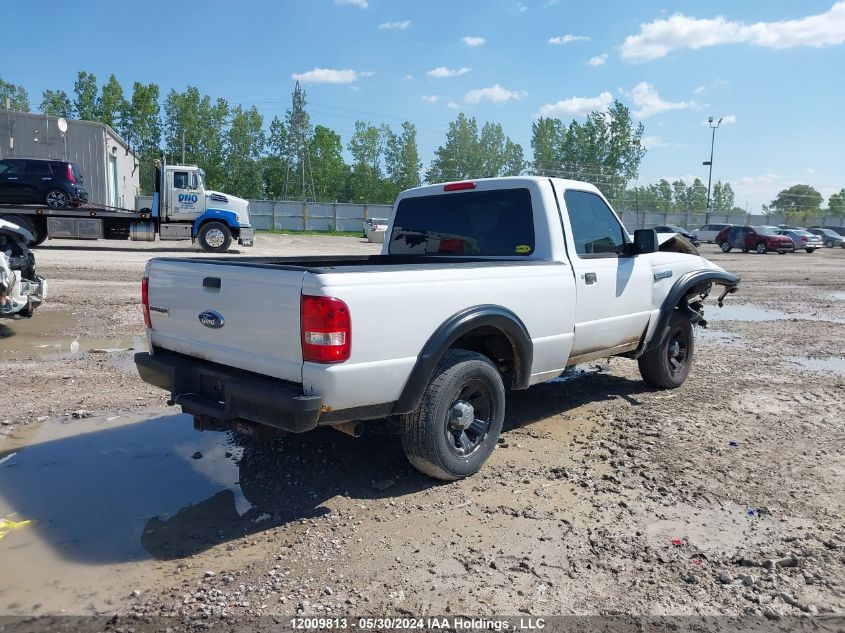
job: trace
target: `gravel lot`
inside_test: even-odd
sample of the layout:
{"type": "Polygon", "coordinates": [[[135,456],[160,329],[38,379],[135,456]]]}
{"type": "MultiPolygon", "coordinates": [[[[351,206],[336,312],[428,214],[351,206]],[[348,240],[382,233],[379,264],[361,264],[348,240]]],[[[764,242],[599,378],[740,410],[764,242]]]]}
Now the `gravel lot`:
{"type": "MultiPolygon", "coordinates": [[[[773,619],[800,614],[845,614],[845,249],[779,255],[721,254],[711,244],[701,252],[744,280],[723,310],[708,305],[709,330],[697,332],[695,364],[686,385],[673,392],[654,391],[640,382],[635,362],[616,358],[509,397],[505,434],[486,467],[475,477],[448,485],[425,479],[404,461],[397,438],[372,433],[356,440],[329,429],[258,445],[224,434],[194,432],[189,419],[164,405],[166,395],[139,382],[129,352],[91,352],[143,346],[138,280],[149,257],[195,255],[189,248],[64,242],[38,249],[39,271],[50,280],[50,299],[30,321],[0,321],[0,516],[36,521],[0,539],[0,614],[96,614],[177,615],[189,622],[216,616],[384,614],[527,614],[758,615],[773,619]]],[[[379,247],[356,238],[261,235],[248,256],[378,252],[379,247]]]]}

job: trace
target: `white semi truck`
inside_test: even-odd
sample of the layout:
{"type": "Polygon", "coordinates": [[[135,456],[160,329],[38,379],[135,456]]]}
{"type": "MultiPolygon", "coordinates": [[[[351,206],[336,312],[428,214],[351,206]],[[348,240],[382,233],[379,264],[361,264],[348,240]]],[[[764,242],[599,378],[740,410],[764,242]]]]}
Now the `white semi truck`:
{"type": "Polygon", "coordinates": [[[135,210],[89,205],[59,209],[48,204],[40,205],[0,204],[0,218],[27,229],[34,236],[31,245],[37,245],[48,239],[106,239],[142,241],[167,240],[192,240],[207,252],[222,253],[228,251],[233,241],[243,246],[253,246],[254,230],[250,223],[248,201],[228,194],[205,189],[203,169],[195,165],[168,165],[158,159],[155,163],[156,173],[152,207],[135,210]]]}

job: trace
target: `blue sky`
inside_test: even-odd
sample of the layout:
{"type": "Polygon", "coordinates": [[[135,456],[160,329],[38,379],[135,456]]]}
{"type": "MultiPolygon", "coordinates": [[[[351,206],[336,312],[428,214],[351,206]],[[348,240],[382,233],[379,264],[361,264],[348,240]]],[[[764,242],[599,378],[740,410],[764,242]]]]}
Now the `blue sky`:
{"type": "Polygon", "coordinates": [[[641,166],[640,182],[700,176],[706,183],[710,136],[706,117],[727,117],[716,135],[714,178],[733,182],[738,204],[755,212],[782,188],[799,182],[814,185],[825,197],[845,186],[842,151],[845,130],[843,69],[845,65],[845,3],[826,0],[748,2],[578,2],[571,0],[348,0],[113,2],[66,0],[60,3],[11,3],[4,10],[5,55],[0,70],[3,79],[25,85],[35,106],[44,88],[72,89],[77,70],[87,70],[103,81],[113,71],[128,91],[133,81],[157,82],[165,92],[194,84],[203,92],[237,103],[257,106],[267,121],[287,109],[295,76],[303,80],[313,121],[336,129],[347,143],[356,118],[396,125],[406,118],[416,123],[423,160],[427,164],[458,112],[497,122],[530,154],[531,123],[542,111],[569,120],[619,97],[644,124],[649,151],[641,166]],[[46,33],[63,33],[61,42],[49,44],[46,33]]]}

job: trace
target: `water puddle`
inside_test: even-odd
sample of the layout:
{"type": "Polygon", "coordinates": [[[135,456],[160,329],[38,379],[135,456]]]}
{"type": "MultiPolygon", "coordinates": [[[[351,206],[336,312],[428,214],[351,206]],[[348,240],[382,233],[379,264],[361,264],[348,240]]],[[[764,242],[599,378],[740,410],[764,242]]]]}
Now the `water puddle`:
{"type": "Polygon", "coordinates": [[[830,297],[836,300],[843,301],[845,301],[845,291],[841,292],[833,292],[829,294],[830,297]]]}
{"type": "Polygon", "coordinates": [[[33,356],[48,360],[57,360],[83,354],[108,354],[133,350],[138,351],[147,351],[147,344],[144,336],[126,337],[115,339],[102,339],[68,335],[64,332],[80,331],[79,322],[74,316],[59,312],[37,312],[32,319],[12,319],[0,321],[0,356],[33,356]]]}
{"type": "Polygon", "coordinates": [[[805,313],[793,314],[774,309],[766,308],[751,304],[744,304],[727,303],[721,308],[713,306],[706,312],[706,319],[711,322],[732,321],[759,322],[786,320],[824,321],[835,323],[845,323],[844,319],[829,318],[822,315],[805,313]]]}
{"type": "Polygon", "coordinates": [[[828,373],[840,375],[845,375],[845,358],[841,357],[818,358],[792,357],[789,362],[797,365],[803,369],[815,372],[824,373],[828,373]]]}
{"type": "Polygon", "coordinates": [[[658,546],[666,547],[674,540],[679,539],[691,545],[696,550],[714,559],[732,556],[742,549],[770,539],[777,526],[766,516],[761,516],[754,510],[735,504],[726,504],[719,508],[697,508],[683,503],[665,510],[665,515],[659,520],[654,521],[647,526],[645,532],[658,546]]]}

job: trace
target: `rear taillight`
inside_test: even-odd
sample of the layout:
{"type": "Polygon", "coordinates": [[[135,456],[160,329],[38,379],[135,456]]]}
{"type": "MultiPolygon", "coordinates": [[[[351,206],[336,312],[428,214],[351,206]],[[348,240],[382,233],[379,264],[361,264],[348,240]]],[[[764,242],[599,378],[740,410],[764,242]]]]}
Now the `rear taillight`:
{"type": "Polygon", "coordinates": [[[67,171],[67,177],[68,181],[72,183],[76,183],[76,179],[73,172],[73,167],[70,163],[66,165],[67,171]]]}
{"type": "Polygon", "coordinates": [[[144,321],[147,328],[152,328],[149,305],[149,281],[147,277],[142,278],[141,293],[144,321]]]}
{"type": "Polygon", "coordinates": [[[807,237],[803,237],[802,235],[801,240],[803,242],[807,242],[807,237]]]}
{"type": "Polygon", "coordinates": [[[301,299],[301,337],[303,360],[313,362],[326,364],[343,362],[349,359],[351,350],[351,316],[347,305],[341,300],[330,297],[303,295],[301,299]]]}

